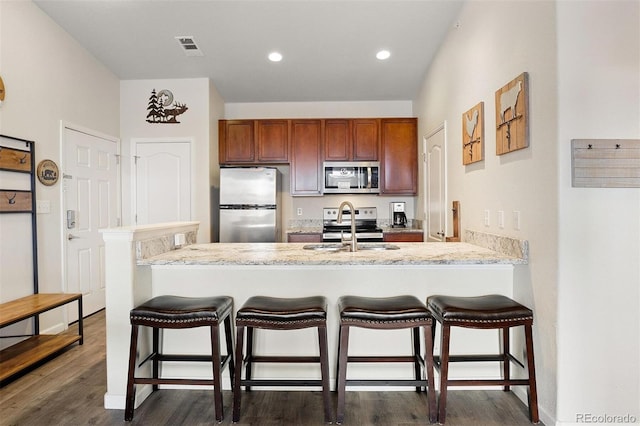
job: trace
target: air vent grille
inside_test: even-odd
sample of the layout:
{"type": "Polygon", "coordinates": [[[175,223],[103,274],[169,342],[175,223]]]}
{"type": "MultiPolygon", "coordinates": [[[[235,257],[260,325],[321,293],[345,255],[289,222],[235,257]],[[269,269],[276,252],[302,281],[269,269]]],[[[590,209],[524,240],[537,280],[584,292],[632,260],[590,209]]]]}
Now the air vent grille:
{"type": "Polygon", "coordinates": [[[202,52],[197,45],[193,37],[191,36],[177,36],[175,38],[184,51],[187,56],[204,56],[202,52]]]}

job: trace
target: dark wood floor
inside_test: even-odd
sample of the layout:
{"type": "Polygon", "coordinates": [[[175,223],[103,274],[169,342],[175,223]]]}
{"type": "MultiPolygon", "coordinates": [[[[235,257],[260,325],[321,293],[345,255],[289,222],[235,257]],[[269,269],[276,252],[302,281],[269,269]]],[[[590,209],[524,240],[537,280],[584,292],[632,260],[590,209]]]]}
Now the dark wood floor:
{"type": "MultiPolygon", "coordinates": [[[[85,320],[85,345],[72,347],[60,355],[0,389],[0,425],[117,425],[123,423],[123,410],[104,410],[103,399],[106,389],[105,334],[105,312],[99,312],[85,320]]],[[[320,392],[256,391],[243,394],[242,417],[238,425],[291,425],[302,426],[323,424],[322,401],[320,392]]],[[[427,425],[426,394],[411,392],[363,392],[349,391],[347,395],[345,425],[427,425]]],[[[498,390],[485,391],[449,390],[447,425],[454,426],[530,425],[527,408],[515,395],[498,390]]],[[[160,390],[149,397],[135,413],[132,425],[196,425],[215,424],[211,392],[204,390],[160,390]]],[[[231,425],[231,392],[224,391],[225,420],[222,424],[231,425]]],[[[224,380],[229,380],[225,373],[224,380]]]]}

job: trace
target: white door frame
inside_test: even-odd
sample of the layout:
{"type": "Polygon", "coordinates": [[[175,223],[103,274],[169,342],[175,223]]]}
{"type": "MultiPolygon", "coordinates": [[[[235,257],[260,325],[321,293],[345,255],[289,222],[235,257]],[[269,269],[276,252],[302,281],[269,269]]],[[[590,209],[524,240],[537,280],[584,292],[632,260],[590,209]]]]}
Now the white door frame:
{"type": "MultiPolygon", "coordinates": [[[[116,198],[117,225],[122,225],[122,196],[121,185],[122,181],[121,172],[121,163],[120,159],[121,147],[120,139],[85,127],[61,120],[59,137],[60,143],[60,168],[64,173],[65,167],[65,152],[66,148],[65,129],[72,130],[103,139],[116,143],[117,167],[116,198]]],[[[62,287],[62,292],[68,292],[68,280],[67,265],[68,257],[66,240],[67,230],[64,225],[65,221],[66,210],[64,190],[65,186],[64,181],[64,174],[61,178],[62,183],[59,187],[60,225],[60,244],[62,256],[61,255],[62,287]]]]}
{"type": "Polygon", "coordinates": [[[192,137],[156,137],[152,138],[132,138],[130,147],[131,157],[131,222],[134,226],[137,222],[136,218],[138,209],[137,204],[137,167],[136,160],[137,144],[142,143],[188,143],[190,148],[190,206],[191,216],[194,217],[195,213],[195,198],[196,194],[195,189],[195,156],[194,141],[192,137]]]}
{"type": "MultiPolygon", "coordinates": [[[[443,208],[446,213],[448,196],[447,189],[448,188],[447,181],[448,170],[447,169],[447,124],[446,120],[436,128],[426,134],[423,138],[423,191],[422,195],[423,201],[424,224],[427,226],[423,226],[424,239],[426,242],[430,227],[429,218],[430,213],[428,200],[429,182],[428,157],[429,153],[428,148],[428,140],[433,136],[443,130],[444,143],[443,141],[442,154],[443,155],[442,164],[443,194],[443,208]]],[[[444,224],[444,235],[441,240],[444,241],[448,232],[448,218],[445,213],[444,224]]]]}

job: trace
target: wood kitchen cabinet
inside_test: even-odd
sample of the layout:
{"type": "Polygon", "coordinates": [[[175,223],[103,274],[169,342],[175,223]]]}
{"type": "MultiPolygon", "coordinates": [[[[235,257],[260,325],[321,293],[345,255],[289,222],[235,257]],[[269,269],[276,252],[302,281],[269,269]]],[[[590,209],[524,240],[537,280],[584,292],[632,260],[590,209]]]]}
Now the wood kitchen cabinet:
{"type": "Polygon", "coordinates": [[[219,164],[280,164],[288,162],[289,146],[289,120],[219,120],[219,164]]]}
{"type": "Polygon", "coordinates": [[[379,120],[375,119],[325,119],[324,148],[324,161],[378,161],[379,132],[379,120]]]}
{"type": "Polygon", "coordinates": [[[313,196],[322,194],[322,120],[300,119],[290,121],[290,130],[291,134],[290,143],[290,172],[291,186],[290,190],[292,195],[304,195],[313,196]]]}
{"type": "Polygon", "coordinates": [[[381,120],[380,128],[381,132],[381,195],[417,195],[418,165],[417,132],[417,118],[386,118],[381,120]]]}
{"type": "Polygon", "coordinates": [[[289,151],[289,120],[257,120],[257,139],[256,143],[257,151],[257,159],[259,163],[287,163],[289,151]]]}
{"type": "Polygon", "coordinates": [[[424,242],[423,232],[385,232],[383,235],[384,242],[424,242]]]}
{"type": "Polygon", "coordinates": [[[254,163],[256,159],[255,152],[255,120],[219,120],[219,164],[254,163]]]}

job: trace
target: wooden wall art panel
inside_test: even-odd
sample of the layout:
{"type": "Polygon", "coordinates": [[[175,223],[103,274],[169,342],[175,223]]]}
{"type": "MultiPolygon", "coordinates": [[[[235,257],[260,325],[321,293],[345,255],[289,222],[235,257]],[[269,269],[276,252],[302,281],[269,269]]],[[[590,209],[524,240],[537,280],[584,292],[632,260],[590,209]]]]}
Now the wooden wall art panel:
{"type": "Polygon", "coordinates": [[[513,80],[495,92],[496,118],[496,155],[502,155],[517,150],[525,148],[529,146],[528,115],[528,74],[524,72],[513,80]]]}
{"type": "Polygon", "coordinates": [[[462,115],[462,157],[463,165],[467,165],[484,159],[484,103],[480,102],[462,115]]]}
{"type": "Polygon", "coordinates": [[[640,139],[575,139],[571,141],[572,157],[572,187],[605,188],[640,188],[640,139]]]}
{"type": "Polygon", "coordinates": [[[8,213],[31,212],[32,206],[32,195],[31,191],[19,190],[0,190],[0,213],[8,213]]]}
{"type": "Polygon", "coordinates": [[[4,170],[29,173],[31,171],[31,153],[27,151],[1,146],[0,149],[0,169],[4,170]]]}

